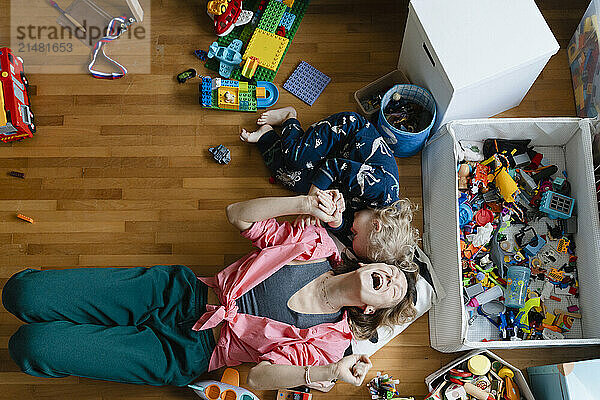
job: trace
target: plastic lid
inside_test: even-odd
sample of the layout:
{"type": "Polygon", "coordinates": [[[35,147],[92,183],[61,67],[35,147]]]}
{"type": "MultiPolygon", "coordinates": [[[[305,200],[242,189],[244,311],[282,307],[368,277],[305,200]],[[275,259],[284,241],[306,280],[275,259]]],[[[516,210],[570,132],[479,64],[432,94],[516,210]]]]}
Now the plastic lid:
{"type": "Polygon", "coordinates": [[[475,375],[484,375],[488,373],[491,367],[491,361],[486,356],[482,355],[475,355],[468,360],[468,369],[475,375]]]}
{"type": "Polygon", "coordinates": [[[478,226],[484,226],[488,223],[492,223],[494,219],[494,215],[492,211],[488,209],[480,209],[475,215],[475,220],[478,226]]]}

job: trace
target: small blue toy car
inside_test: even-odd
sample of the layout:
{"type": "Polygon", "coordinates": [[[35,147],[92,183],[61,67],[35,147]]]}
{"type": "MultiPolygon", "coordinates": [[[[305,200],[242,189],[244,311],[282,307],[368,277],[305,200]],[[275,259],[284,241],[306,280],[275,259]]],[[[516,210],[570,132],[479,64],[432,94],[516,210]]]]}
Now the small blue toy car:
{"type": "Polygon", "coordinates": [[[194,53],[195,56],[202,61],[206,61],[207,59],[208,54],[206,51],[202,50],[195,50],[194,53]]]}
{"type": "Polygon", "coordinates": [[[230,150],[226,147],[222,145],[217,145],[219,146],[209,148],[209,152],[213,154],[213,159],[220,164],[227,164],[231,161],[231,157],[230,150]]]}

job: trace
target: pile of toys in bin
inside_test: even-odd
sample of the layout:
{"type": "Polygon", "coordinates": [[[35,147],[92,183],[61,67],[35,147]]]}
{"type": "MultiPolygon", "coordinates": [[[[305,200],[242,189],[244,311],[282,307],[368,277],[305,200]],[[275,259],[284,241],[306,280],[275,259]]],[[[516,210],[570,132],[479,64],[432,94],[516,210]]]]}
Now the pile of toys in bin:
{"type": "Polygon", "coordinates": [[[464,151],[464,159],[458,164],[459,216],[464,302],[470,316],[469,329],[479,331],[478,340],[561,339],[581,335],[575,248],[573,235],[576,231],[575,199],[570,196],[571,189],[567,174],[530,146],[530,140],[489,139],[482,143],[460,143],[464,151]]]}
{"type": "Polygon", "coordinates": [[[501,362],[496,360],[492,362],[489,358],[484,355],[480,354],[471,357],[467,360],[451,369],[444,375],[434,382],[435,389],[426,396],[426,400],[458,399],[497,400],[520,400],[521,396],[518,386],[514,381],[514,372],[508,367],[501,362]]]}

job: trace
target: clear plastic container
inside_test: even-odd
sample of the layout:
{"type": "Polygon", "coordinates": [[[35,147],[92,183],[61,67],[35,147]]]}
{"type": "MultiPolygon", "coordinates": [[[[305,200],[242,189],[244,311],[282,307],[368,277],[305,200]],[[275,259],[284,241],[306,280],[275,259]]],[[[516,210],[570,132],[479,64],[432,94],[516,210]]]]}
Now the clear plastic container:
{"type": "Polygon", "coordinates": [[[530,268],[517,265],[512,265],[508,268],[507,279],[507,285],[504,296],[505,298],[505,307],[520,308],[524,306],[526,300],[527,290],[528,289],[531,272],[530,268]]]}

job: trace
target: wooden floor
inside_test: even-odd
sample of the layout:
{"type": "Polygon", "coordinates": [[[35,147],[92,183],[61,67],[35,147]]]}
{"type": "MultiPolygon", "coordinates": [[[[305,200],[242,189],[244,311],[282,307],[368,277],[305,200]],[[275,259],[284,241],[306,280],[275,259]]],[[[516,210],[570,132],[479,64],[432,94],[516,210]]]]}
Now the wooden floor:
{"type": "MultiPolygon", "coordinates": [[[[152,75],[131,75],[117,81],[99,81],[83,75],[31,75],[33,109],[37,115],[38,133],[34,139],[0,147],[0,286],[14,273],[26,267],[49,268],[187,264],[199,275],[212,275],[251,248],[225,220],[224,207],[231,202],[267,195],[285,195],[289,193],[268,181],[269,174],[255,148],[238,141],[240,127],[253,127],[257,114],[205,111],[197,103],[197,84],[178,85],[173,76],[190,67],[204,70],[191,53],[196,48],[207,48],[214,38],[202,3],[197,1],[159,0],[152,1],[152,75]],[[232,163],[224,167],[213,162],[206,148],[221,143],[232,149],[232,163]],[[17,210],[36,219],[33,225],[15,220],[17,210]],[[25,181],[5,176],[9,170],[25,171],[25,181]]],[[[331,77],[333,81],[311,108],[283,90],[278,105],[293,105],[298,109],[301,122],[309,124],[337,111],[356,110],[352,92],[395,68],[407,14],[407,1],[314,0],[275,80],[280,87],[300,60],[306,60],[331,77]]],[[[146,387],[102,382],[73,377],[53,380],[35,378],[20,372],[7,353],[7,340],[21,322],[1,308],[0,313],[0,399],[153,399],[194,399],[189,389],[146,387]]],[[[574,105],[565,48],[587,4],[587,0],[539,0],[538,4],[561,46],[520,106],[501,116],[574,116],[574,105]]],[[[427,319],[425,315],[374,357],[372,375],[379,369],[401,379],[400,393],[422,398],[426,392],[424,377],[459,355],[438,353],[429,347],[427,319]]],[[[541,350],[497,351],[500,356],[521,367],[600,356],[600,347],[541,350]]],[[[421,205],[420,157],[398,159],[402,193],[421,205]]],[[[330,394],[314,394],[317,400],[340,398],[369,399],[366,389],[340,384],[330,394]]],[[[7,45],[9,0],[0,0],[0,44],[7,45]]],[[[260,398],[274,400],[274,392],[263,392],[260,398]]],[[[240,367],[244,381],[248,367],[240,367]]],[[[415,221],[422,227],[421,213],[415,221]]]]}

